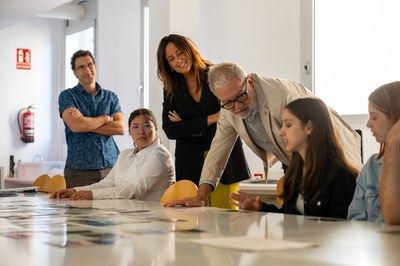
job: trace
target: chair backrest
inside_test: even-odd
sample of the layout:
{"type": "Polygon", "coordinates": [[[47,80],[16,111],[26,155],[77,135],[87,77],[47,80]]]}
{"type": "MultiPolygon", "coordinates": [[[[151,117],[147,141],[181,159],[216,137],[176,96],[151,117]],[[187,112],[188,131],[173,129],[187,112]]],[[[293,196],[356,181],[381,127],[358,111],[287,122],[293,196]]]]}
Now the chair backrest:
{"type": "Polygon", "coordinates": [[[33,182],[33,186],[35,186],[39,187],[39,191],[51,193],[61,190],[66,188],[66,182],[64,177],[60,175],[56,175],[50,178],[50,176],[46,174],[40,176],[33,182]]]}
{"type": "Polygon", "coordinates": [[[44,189],[45,184],[50,178],[51,177],[47,174],[42,174],[44,175],[41,175],[35,179],[32,185],[32,186],[36,186],[39,187],[39,191],[43,191],[44,189]]]}
{"type": "Polygon", "coordinates": [[[361,141],[360,139],[361,143],[361,163],[364,163],[363,156],[363,133],[362,129],[355,129],[355,131],[360,135],[361,141]]]}
{"type": "Polygon", "coordinates": [[[284,176],[280,177],[277,183],[276,190],[276,200],[278,205],[281,206],[282,206],[284,202],[282,198],[279,197],[280,193],[281,195],[283,191],[283,184],[284,176]]]}
{"type": "Polygon", "coordinates": [[[188,197],[193,197],[197,195],[198,191],[196,184],[189,180],[180,180],[168,187],[166,191],[163,194],[160,200],[160,203],[164,203],[188,197]]]}

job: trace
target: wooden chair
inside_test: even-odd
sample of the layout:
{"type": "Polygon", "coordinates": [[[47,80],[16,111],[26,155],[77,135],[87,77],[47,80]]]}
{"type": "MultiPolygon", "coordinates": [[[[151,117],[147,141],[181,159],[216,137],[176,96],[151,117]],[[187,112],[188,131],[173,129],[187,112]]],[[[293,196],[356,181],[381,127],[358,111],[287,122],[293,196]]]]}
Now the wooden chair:
{"type": "Polygon", "coordinates": [[[33,182],[32,186],[36,186],[39,187],[39,191],[50,193],[52,193],[66,188],[66,182],[64,177],[60,175],[56,175],[50,178],[49,174],[45,174],[40,176],[33,182]]]}
{"type": "Polygon", "coordinates": [[[50,178],[51,177],[47,174],[43,174],[36,178],[32,185],[32,186],[36,186],[39,187],[39,191],[43,191],[45,184],[50,178]]]}
{"type": "Polygon", "coordinates": [[[160,203],[164,203],[175,200],[181,199],[187,197],[193,197],[197,195],[198,191],[196,184],[189,180],[180,180],[168,187],[168,188],[163,194],[160,200],[160,203]]]}
{"type": "Polygon", "coordinates": [[[282,206],[284,202],[282,198],[279,197],[279,196],[283,191],[283,186],[284,176],[280,177],[277,183],[276,190],[276,200],[278,205],[281,206],[282,206]]]}
{"type": "Polygon", "coordinates": [[[361,152],[360,150],[361,154],[361,163],[364,163],[363,152],[363,133],[362,129],[355,129],[355,131],[359,134],[361,139],[360,138],[361,146],[361,152]]]}

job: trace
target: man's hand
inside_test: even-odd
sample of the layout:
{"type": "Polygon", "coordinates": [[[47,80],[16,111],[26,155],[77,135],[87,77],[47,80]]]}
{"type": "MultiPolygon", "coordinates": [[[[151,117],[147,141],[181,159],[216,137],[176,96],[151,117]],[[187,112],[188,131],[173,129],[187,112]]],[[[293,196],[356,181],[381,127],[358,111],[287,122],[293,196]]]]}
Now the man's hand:
{"type": "Polygon", "coordinates": [[[189,197],[178,200],[176,200],[163,204],[164,207],[187,206],[185,207],[200,207],[204,206],[207,200],[213,189],[213,188],[214,187],[209,184],[204,183],[199,186],[199,191],[196,197],[189,197]]]}
{"type": "Polygon", "coordinates": [[[81,113],[79,109],[72,107],[71,107],[67,109],[68,113],[73,117],[75,118],[79,118],[83,117],[83,114],[81,113]]]}
{"type": "Polygon", "coordinates": [[[204,206],[205,202],[199,197],[198,196],[194,197],[189,197],[182,199],[169,202],[166,203],[162,206],[165,207],[174,207],[178,206],[195,207],[200,207],[204,206]]]}
{"type": "Polygon", "coordinates": [[[122,135],[125,133],[124,124],[124,117],[121,112],[110,115],[100,115],[96,117],[88,117],[84,116],[80,110],[74,107],[71,107],[64,110],[62,117],[64,121],[67,125],[70,130],[75,133],[86,133],[91,132],[108,136],[117,135],[122,135]]]}

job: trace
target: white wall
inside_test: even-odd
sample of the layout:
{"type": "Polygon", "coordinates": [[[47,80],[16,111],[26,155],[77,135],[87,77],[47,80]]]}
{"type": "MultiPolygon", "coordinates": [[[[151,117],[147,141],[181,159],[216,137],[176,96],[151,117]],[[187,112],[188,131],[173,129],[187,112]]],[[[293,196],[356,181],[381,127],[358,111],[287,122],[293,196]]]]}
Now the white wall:
{"type": "MultiPolygon", "coordinates": [[[[150,106],[161,123],[162,95],[162,86],[156,76],[156,51],[159,41],[162,37],[171,33],[179,33],[187,36],[197,43],[204,57],[216,63],[225,60],[238,62],[249,72],[255,72],[261,75],[283,77],[297,81],[301,81],[300,42],[300,9],[301,0],[217,0],[149,0],[150,12],[150,106]]],[[[62,122],[58,114],[57,100],[59,92],[63,89],[62,80],[58,73],[63,73],[61,50],[63,37],[62,22],[55,20],[33,18],[0,31],[0,59],[0,73],[2,100],[0,111],[6,122],[0,125],[1,134],[0,166],[5,167],[7,175],[9,154],[15,155],[16,160],[31,161],[36,154],[42,154],[46,160],[62,160],[63,154],[64,133],[58,125],[62,122]],[[36,141],[26,145],[20,141],[16,117],[19,110],[31,104],[36,104],[36,141]],[[32,48],[32,70],[26,71],[16,70],[15,65],[16,48],[32,48]]],[[[136,90],[141,81],[140,28],[140,1],[121,0],[117,2],[100,0],[98,4],[97,41],[98,80],[101,85],[114,91],[119,95],[123,110],[126,116],[134,109],[140,106],[140,96],[136,90]]],[[[377,151],[377,145],[365,126],[366,116],[345,117],[355,129],[364,127],[364,158],[377,151]]],[[[248,150],[248,161],[253,171],[258,171],[262,169],[261,161],[248,150]]],[[[121,150],[131,146],[130,138],[125,135],[117,138],[117,142],[121,150]]],[[[164,143],[172,150],[174,149],[161,129],[159,135],[164,143]]]]}
{"type": "Polygon", "coordinates": [[[97,51],[96,55],[98,70],[98,81],[100,85],[117,93],[126,121],[125,125],[126,129],[125,135],[114,137],[120,150],[132,147],[132,139],[127,133],[128,128],[127,123],[130,113],[141,106],[141,101],[142,93],[139,93],[137,89],[141,82],[141,78],[142,74],[141,69],[141,25],[140,0],[136,0],[99,1],[98,4],[97,35],[97,51]]]}
{"type": "Polygon", "coordinates": [[[245,70],[267,76],[274,76],[289,79],[300,82],[300,74],[300,0],[287,0],[283,1],[267,0],[186,0],[170,0],[169,25],[169,31],[164,34],[177,33],[188,36],[197,44],[204,57],[216,63],[223,61],[234,61],[239,63],[245,70]]]}
{"type": "MultiPolygon", "coordinates": [[[[161,1],[157,0],[149,0],[149,26],[150,30],[149,39],[149,97],[149,109],[153,111],[159,123],[162,123],[162,105],[163,95],[162,86],[157,77],[157,62],[156,55],[159,42],[162,37],[169,34],[170,0],[165,0],[161,1]]],[[[169,141],[162,129],[160,124],[160,129],[157,134],[161,140],[161,141],[174,155],[174,144],[169,141]]]]}
{"type": "MultiPolygon", "coordinates": [[[[0,136],[1,140],[0,163],[5,169],[5,175],[8,175],[9,155],[15,155],[15,160],[32,161],[36,154],[42,155],[45,160],[65,160],[65,138],[62,122],[58,114],[58,96],[61,90],[65,89],[63,82],[64,64],[64,55],[61,47],[64,39],[63,26],[65,22],[57,19],[47,19],[33,18],[0,31],[0,57],[2,61],[0,65],[0,73],[2,100],[0,107],[0,113],[6,118],[6,123],[2,124],[0,136]],[[35,103],[35,142],[27,144],[21,142],[16,118],[19,110],[35,103]],[[16,48],[27,48],[32,50],[32,70],[16,70],[16,48]]],[[[116,92],[119,96],[122,108],[127,120],[130,112],[140,106],[141,98],[136,89],[141,80],[140,55],[140,26],[140,1],[119,0],[117,5],[112,1],[99,1],[98,5],[94,4],[87,4],[98,9],[87,12],[91,19],[97,17],[97,44],[98,82],[103,86],[116,92]]],[[[121,150],[132,146],[131,138],[127,134],[115,138],[121,150]]]]}
{"type": "MultiPolygon", "coordinates": [[[[173,0],[165,1],[150,1],[150,10],[152,21],[157,20],[158,23],[153,22],[150,29],[153,35],[151,49],[156,49],[159,41],[162,37],[171,33],[176,33],[184,35],[190,38],[198,45],[203,57],[217,63],[223,61],[236,61],[249,73],[253,72],[265,76],[273,76],[285,78],[300,82],[300,0],[288,0],[284,1],[264,0],[173,0]],[[164,15],[159,16],[160,9],[164,15]]],[[[162,85],[157,81],[155,59],[150,71],[151,83],[151,93],[150,108],[161,108],[162,100],[162,85]]],[[[253,172],[263,172],[263,166],[261,160],[246,147],[246,155],[250,167],[253,172]]],[[[170,144],[170,150],[174,152],[174,143],[165,141],[170,144]]],[[[150,54],[150,60],[156,57],[154,51],[154,55],[150,54]]]]}
{"type": "Polygon", "coordinates": [[[200,32],[198,44],[205,56],[215,62],[226,61],[236,61],[248,72],[252,72],[267,76],[286,78],[299,82],[300,76],[300,0],[286,0],[282,1],[270,0],[238,0],[234,1],[228,0],[201,0],[199,24],[200,32]]]}
{"type": "MultiPolygon", "coordinates": [[[[301,30],[304,8],[301,0],[287,0],[283,1],[267,0],[174,0],[164,1],[150,0],[151,24],[150,31],[152,35],[150,51],[155,51],[150,56],[150,75],[151,81],[150,93],[151,97],[150,107],[161,115],[162,93],[162,85],[157,81],[155,53],[159,41],[162,37],[171,33],[178,33],[189,37],[198,45],[201,52],[204,57],[216,63],[223,61],[237,61],[246,71],[256,73],[263,76],[272,76],[285,78],[300,82],[304,64],[301,60],[301,52],[312,48],[301,46],[305,43],[311,44],[300,35],[305,33],[301,30]]],[[[377,152],[379,147],[366,125],[367,115],[351,115],[343,117],[354,129],[363,129],[364,160],[368,159],[370,155],[377,152]]],[[[261,160],[245,147],[246,156],[252,172],[263,172],[261,160]]],[[[162,135],[167,146],[174,152],[174,143],[162,135]]],[[[273,170],[278,170],[280,166],[276,165],[273,170]]],[[[310,10],[307,10],[307,14],[311,14],[310,10]]]]}
{"type": "Polygon", "coordinates": [[[60,23],[55,20],[34,18],[9,27],[0,31],[0,62],[1,98],[0,113],[4,119],[0,129],[1,148],[0,153],[0,166],[5,167],[5,175],[8,175],[9,155],[14,155],[16,160],[31,161],[36,154],[41,154],[45,160],[58,160],[58,152],[57,147],[61,140],[57,125],[58,115],[57,108],[59,57],[59,41],[60,23]],[[23,143],[20,139],[20,135],[17,122],[17,115],[19,110],[35,103],[35,143],[23,143]],[[32,57],[31,70],[16,70],[16,51],[17,47],[31,49],[32,57]]]}
{"type": "Polygon", "coordinates": [[[376,141],[371,132],[369,128],[365,127],[369,116],[366,114],[362,114],[364,115],[343,115],[342,117],[355,129],[361,129],[362,131],[363,155],[363,162],[365,163],[371,155],[379,152],[379,148],[380,146],[376,141]]]}
{"type": "MultiPolygon", "coordinates": [[[[137,88],[141,82],[141,78],[143,74],[141,68],[141,9],[140,0],[119,0],[117,3],[112,1],[102,1],[93,0],[83,4],[86,8],[85,19],[81,21],[69,21],[70,27],[82,28],[80,26],[95,20],[96,42],[95,53],[97,69],[97,82],[104,88],[113,91],[118,95],[123,112],[125,116],[125,123],[126,131],[124,135],[114,137],[120,150],[132,147],[132,139],[127,133],[128,128],[127,123],[130,113],[141,106],[143,94],[138,91],[137,88]]],[[[62,129],[65,125],[61,125],[62,129]]]]}

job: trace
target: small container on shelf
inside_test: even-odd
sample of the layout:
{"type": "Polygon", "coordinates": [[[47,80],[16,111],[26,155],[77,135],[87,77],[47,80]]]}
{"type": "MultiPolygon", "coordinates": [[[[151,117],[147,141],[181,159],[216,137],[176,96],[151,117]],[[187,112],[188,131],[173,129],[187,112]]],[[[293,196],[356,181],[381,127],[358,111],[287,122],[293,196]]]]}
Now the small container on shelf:
{"type": "Polygon", "coordinates": [[[15,171],[15,165],[14,156],[12,155],[10,155],[9,164],[9,177],[14,177],[15,171]]]}

